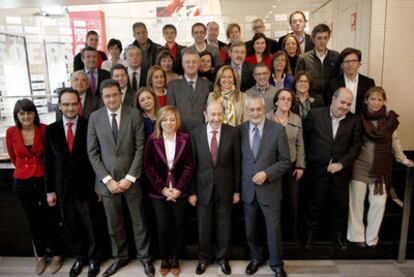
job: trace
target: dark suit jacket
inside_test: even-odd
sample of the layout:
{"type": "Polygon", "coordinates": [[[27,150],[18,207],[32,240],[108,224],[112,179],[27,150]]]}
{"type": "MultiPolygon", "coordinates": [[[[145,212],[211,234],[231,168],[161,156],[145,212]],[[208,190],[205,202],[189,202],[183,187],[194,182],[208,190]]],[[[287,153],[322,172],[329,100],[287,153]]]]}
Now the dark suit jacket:
{"type": "MultiPolygon", "coordinates": [[[[357,96],[355,100],[354,101],[356,100],[356,108],[355,113],[359,114],[362,110],[362,107],[364,100],[365,95],[369,88],[375,86],[375,81],[372,79],[368,77],[361,74],[359,74],[358,81],[357,96]]],[[[342,73],[340,76],[336,78],[331,80],[329,84],[330,95],[330,99],[331,99],[333,94],[337,89],[341,87],[345,87],[345,81],[344,76],[342,73]]],[[[331,102],[327,103],[329,105],[330,103],[331,102]]]]}
{"type": "Polygon", "coordinates": [[[121,112],[121,119],[117,142],[115,141],[109,120],[107,108],[103,107],[91,114],[88,127],[88,155],[96,175],[96,191],[104,195],[109,196],[110,192],[102,181],[106,176],[110,175],[114,180],[119,181],[129,175],[137,178],[137,183],[141,175],[142,169],[144,141],[144,128],[142,116],[138,109],[130,107],[126,105],[122,105],[121,112]]]}
{"type": "MultiPolygon", "coordinates": [[[[313,49],[314,48],[314,44],[310,35],[306,33],[305,34],[305,52],[307,52],[313,49]]],[[[283,40],[285,39],[286,35],[280,37],[278,41],[278,45],[279,49],[283,50],[282,47],[283,40]]],[[[292,32],[288,34],[293,34],[293,32],[292,32]]]]}
{"type": "Polygon", "coordinates": [[[231,203],[232,199],[234,193],[240,192],[240,139],[236,128],[226,124],[222,124],[220,135],[217,162],[215,166],[212,160],[207,133],[207,125],[203,124],[194,129],[191,134],[191,138],[193,149],[193,159],[196,170],[193,180],[190,194],[196,194],[198,198],[199,204],[204,206],[208,204],[212,198],[213,190],[215,187],[215,193],[219,196],[220,202],[227,203],[231,203]]]}
{"type": "Polygon", "coordinates": [[[335,138],[333,138],[332,125],[330,114],[330,106],[311,110],[305,122],[304,129],[304,136],[307,147],[307,168],[316,174],[323,174],[330,162],[335,163],[340,162],[344,167],[342,172],[351,174],[352,166],[360,151],[361,143],[361,130],[359,117],[349,112],[343,120],[341,120],[335,138]]]}
{"type": "MultiPolygon", "coordinates": [[[[253,76],[254,67],[256,67],[254,65],[246,62],[243,62],[242,67],[242,76],[240,76],[241,81],[240,86],[240,91],[245,92],[250,88],[256,84],[256,82],[253,76]]],[[[231,61],[230,61],[225,64],[227,65],[231,65],[231,61]]],[[[216,72],[218,72],[218,71],[221,66],[220,66],[216,68],[216,72]]]]}
{"type": "MultiPolygon", "coordinates": [[[[96,88],[96,92],[94,94],[90,88],[89,89],[94,96],[100,97],[100,85],[104,80],[109,79],[110,79],[110,72],[109,72],[105,70],[98,69],[98,79],[96,88]]],[[[86,69],[84,68],[83,68],[84,70],[86,69]]]]}
{"type": "Polygon", "coordinates": [[[168,85],[167,100],[167,104],[176,106],[180,112],[182,121],[182,131],[188,133],[195,127],[205,122],[203,111],[207,102],[208,95],[210,91],[210,82],[197,76],[195,91],[194,92],[187,83],[186,79],[176,80],[171,81],[168,85]]]}
{"type": "MultiPolygon", "coordinates": [[[[146,86],[146,82],[148,70],[143,67],[141,67],[141,71],[139,83],[139,88],[144,87],[146,86]]],[[[128,87],[132,89],[132,77],[131,79],[129,75],[128,76],[129,81],[128,83],[128,87]]]]}
{"type": "Polygon", "coordinates": [[[241,141],[242,165],[242,198],[243,202],[249,204],[256,200],[260,203],[266,205],[274,205],[280,195],[277,195],[277,186],[282,186],[282,176],[287,171],[290,166],[290,152],[286,132],[283,126],[267,119],[265,119],[258,155],[255,160],[250,144],[249,133],[249,128],[250,120],[238,126],[241,141]],[[266,182],[260,186],[256,185],[252,182],[252,177],[260,171],[264,171],[267,176],[266,182]]]}
{"type": "Polygon", "coordinates": [[[122,103],[129,106],[134,107],[135,107],[135,100],[137,92],[132,89],[133,88],[128,87],[125,93],[125,95],[122,103]]]}
{"type": "Polygon", "coordinates": [[[82,200],[96,200],[96,195],[94,189],[95,179],[95,175],[89,160],[87,153],[87,129],[88,121],[82,117],[78,117],[72,152],[71,154],[69,151],[62,119],[53,123],[46,128],[44,144],[44,160],[46,192],[56,192],[58,197],[58,201],[65,202],[70,201],[75,197],[82,200]]]}
{"type": "MultiPolygon", "coordinates": [[[[102,100],[98,97],[94,96],[90,91],[89,88],[85,95],[85,100],[83,106],[83,111],[81,115],[84,119],[89,119],[90,114],[98,109],[103,106],[102,100]]],[[[62,118],[62,113],[58,108],[56,111],[56,121],[61,120],[62,118]]]]}
{"type": "Polygon", "coordinates": [[[175,156],[172,168],[169,168],[166,154],[164,140],[162,136],[158,139],[156,139],[154,134],[150,135],[147,142],[144,155],[144,166],[145,172],[151,182],[150,195],[152,198],[165,199],[165,196],[161,192],[164,187],[169,187],[170,180],[172,185],[172,186],[183,193],[180,197],[184,197],[191,183],[193,168],[191,143],[189,135],[184,133],[176,133],[176,143],[175,156]]]}

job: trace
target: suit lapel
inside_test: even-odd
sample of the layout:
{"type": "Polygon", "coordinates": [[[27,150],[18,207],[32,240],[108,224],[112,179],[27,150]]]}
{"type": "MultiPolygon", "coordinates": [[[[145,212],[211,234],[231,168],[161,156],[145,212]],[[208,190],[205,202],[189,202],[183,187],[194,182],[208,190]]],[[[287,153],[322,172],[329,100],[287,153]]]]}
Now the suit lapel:
{"type": "Polygon", "coordinates": [[[185,141],[181,135],[177,133],[176,138],[176,144],[175,155],[174,159],[173,166],[175,166],[178,160],[181,156],[184,150],[185,146],[185,141]]]}
{"type": "Polygon", "coordinates": [[[332,141],[333,139],[333,135],[332,122],[330,114],[330,112],[329,108],[327,108],[323,116],[325,125],[326,128],[329,133],[329,136],[332,141]]]}
{"type": "Polygon", "coordinates": [[[335,141],[341,136],[342,132],[345,127],[345,126],[347,123],[348,117],[348,113],[345,118],[339,122],[339,124],[337,132],[335,137],[334,140],[335,141]]]}
{"type": "MultiPolygon", "coordinates": [[[[57,125],[57,134],[58,140],[57,140],[60,145],[61,143],[62,150],[63,148],[65,152],[67,155],[71,155],[70,154],[68,146],[67,139],[65,133],[64,124],[62,119],[57,125]]],[[[76,135],[75,136],[76,138],[76,135]]]]}
{"type": "MultiPolygon", "coordinates": [[[[107,133],[106,131],[109,140],[113,145],[114,148],[116,148],[116,143],[112,133],[112,129],[110,123],[108,114],[107,109],[106,107],[102,108],[101,107],[101,111],[99,115],[98,120],[102,120],[102,125],[104,126],[99,126],[98,124],[97,128],[103,128],[103,130],[107,130],[107,133]]],[[[119,138],[119,133],[118,136],[119,138]]]]}
{"type": "Polygon", "coordinates": [[[168,162],[166,156],[164,141],[162,135],[159,139],[155,139],[154,141],[155,149],[158,154],[159,158],[160,156],[162,160],[168,168],[168,162]]]}
{"type": "MultiPolygon", "coordinates": [[[[200,145],[204,145],[203,146],[204,153],[206,153],[206,157],[215,168],[211,155],[211,152],[209,146],[208,136],[207,131],[207,124],[204,124],[204,128],[202,128],[202,132],[199,134],[200,138],[200,145]]],[[[218,163],[218,159],[217,157],[217,161],[218,163]]]]}
{"type": "MultiPolygon", "coordinates": [[[[247,122],[242,125],[242,138],[247,138],[243,140],[244,142],[244,149],[248,149],[247,152],[249,155],[249,156],[253,158],[254,157],[252,149],[250,145],[250,130],[249,128],[250,124],[248,120],[247,122]]],[[[243,150],[243,147],[242,148],[243,150]]]]}
{"type": "Polygon", "coordinates": [[[264,124],[261,138],[260,143],[258,154],[255,160],[257,160],[263,150],[265,142],[270,141],[269,138],[270,134],[269,129],[269,123],[268,119],[265,118],[265,120],[264,124]]]}
{"type": "Polygon", "coordinates": [[[91,105],[92,105],[91,101],[92,96],[90,92],[88,91],[90,90],[88,90],[85,95],[85,100],[83,106],[83,111],[81,116],[85,116],[85,114],[89,114],[91,109],[92,109],[91,105]]]}
{"type": "Polygon", "coordinates": [[[122,140],[127,130],[128,126],[129,119],[129,115],[126,110],[127,109],[125,105],[122,105],[121,108],[121,112],[120,125],[118,131],[118,139],[116,143],[117,147],[117,149],[121,146],[122,142],[122,140]]]}

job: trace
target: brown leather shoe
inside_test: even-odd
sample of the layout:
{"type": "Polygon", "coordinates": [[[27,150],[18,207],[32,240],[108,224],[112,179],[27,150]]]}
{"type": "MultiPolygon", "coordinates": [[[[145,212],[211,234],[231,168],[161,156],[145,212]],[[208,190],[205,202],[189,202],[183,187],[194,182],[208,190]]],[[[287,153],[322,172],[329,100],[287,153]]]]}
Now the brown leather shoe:
{"type": "Polygon", "coordinates": [[[45,271],[46,267],[46,258],[45,256],[43,257],[38,257],[36,261],[36,263],[35,270],[36,274],[40,275],[45,271]]]}
{"type": "Polygon", "coordinates": [[[171,267],[170,262],[168,259],[163,259],[161,262],[160,273],[162,276],[166,276],[170,271],[171,267]]]}
{"type": "Polygon", "coordinates": [[[62,257],[60,256],[55,256],[52,258],[51,265],[51,269],[50,267],[51,274],[55,274],[56,273],[61,269],[62,265],[62,257]]]}
{"type": "Polygon", "coordinates": [[[179,262],[176,256],[173,256],[172,260],[171,261],[171,273],[175,276],[179,276],[181,272],[181,271],[180,267],[179,262]]]}

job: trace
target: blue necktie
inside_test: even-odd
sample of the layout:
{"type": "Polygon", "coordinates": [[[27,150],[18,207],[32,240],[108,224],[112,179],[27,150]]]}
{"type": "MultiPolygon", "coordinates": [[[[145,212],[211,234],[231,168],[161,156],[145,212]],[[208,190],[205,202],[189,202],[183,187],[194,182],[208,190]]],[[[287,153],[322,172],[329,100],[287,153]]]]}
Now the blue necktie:
{"type": "Polygon", "coordinates": [[[259,151],[260,143],[261,138],[260,137],[259,129],[255,126],[253,129],[253,136],[252,149],[255,160],[256,159],[259,151]]]}

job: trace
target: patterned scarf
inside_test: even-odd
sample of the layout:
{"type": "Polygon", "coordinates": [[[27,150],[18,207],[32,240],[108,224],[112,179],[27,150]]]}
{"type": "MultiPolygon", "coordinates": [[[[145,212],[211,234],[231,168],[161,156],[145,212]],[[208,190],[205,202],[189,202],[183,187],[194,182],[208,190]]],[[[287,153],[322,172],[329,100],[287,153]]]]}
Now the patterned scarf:
{"type": "Polygon", "coordinates": [[[391,111],[387,114],[385,105],[378,112],[370,113],[365,104],[361,116],[365,134],[375,145],[374,155],[373,170],[375,177],[375,185],[374,194],[383,194],[383,185],[384,183],[388,193],[392,186],[392,164],[393,160],[392,147],[392,135],[399,125],[398,116],[395,112],[391,111]],[[378,121],[377,126],[374,125],[372,121],[378,121]]]}
{"type": "Polygon", "coordinates": [[[237,119],[236,115],[235,108],[232,101],[233,94],[233,90],[228,90],[230,91],[222,91],[221,96],[216,100],[223,105],[224,111],[224,118],[223,123],[228,124],[232,126],[236,126],[237,124],[237,119]]]}

